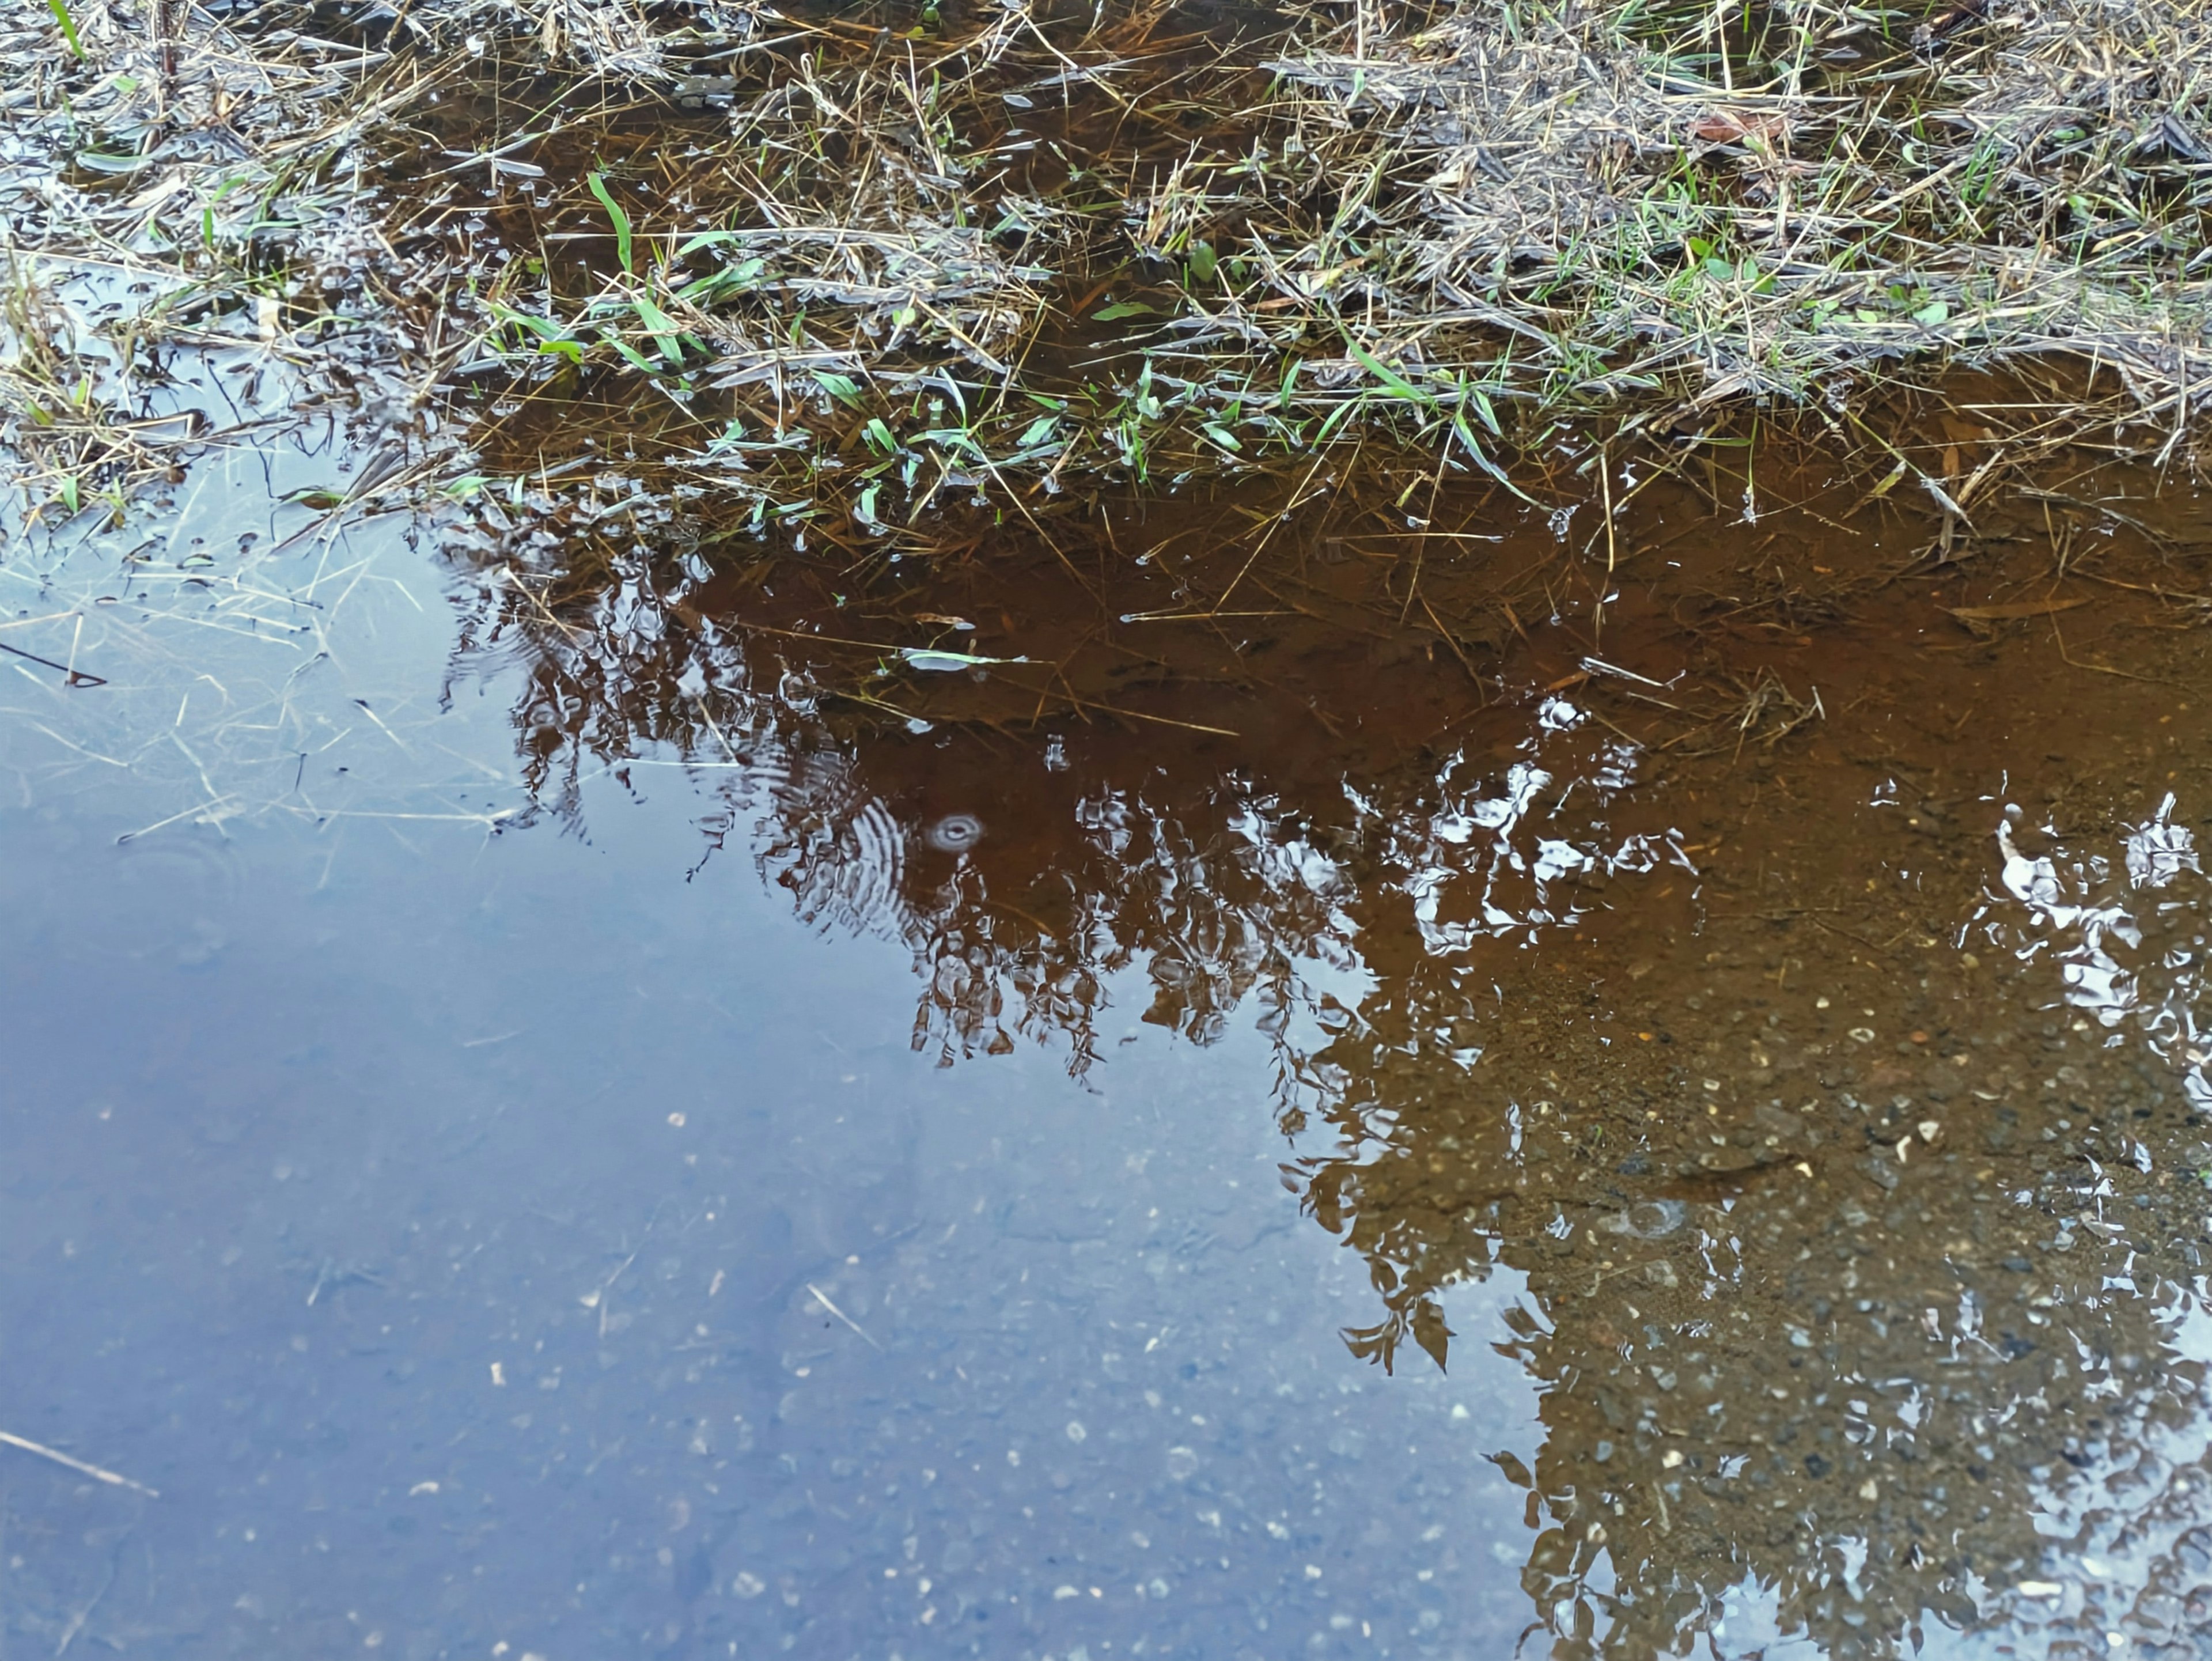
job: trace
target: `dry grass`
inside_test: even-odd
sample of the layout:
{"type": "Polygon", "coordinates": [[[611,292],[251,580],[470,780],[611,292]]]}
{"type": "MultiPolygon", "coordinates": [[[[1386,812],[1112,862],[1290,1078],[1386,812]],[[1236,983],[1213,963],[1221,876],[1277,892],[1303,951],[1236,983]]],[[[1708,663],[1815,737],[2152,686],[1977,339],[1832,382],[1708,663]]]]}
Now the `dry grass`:
{"type": "Polygon", "coordinates": [[[848,543],[912,537],[931,508],[971,494],[1012,512],[1079,481],[1159,483],[1312,465],[1301,459],[1380,435],[1437,469],[1531,480],[1562,434],[1696,435],[1735,410],[1815,426],[1889,461],[1854,417],[1900,378],[2040,364],[2037,435],[2123,429],[2123,445],[2172,454],[2206,386],[2205,158],[2190,70],[2200,23],[2183,8],[2065,4],[1936,15],[1826,9],[1483,8],[1407,33],[1381,10],[1300,12],[1267,41],[1192,40],[1157,10],[1059,27],[1015,11],[940,37],[816,28],[799,57],[749,56],[724,89],[729,116],[675,156],[600,134],[601,181],[629,222],[630,261],[606,260],[607,212],[575,176],[549,192],[538,221],[603,246],[564,283],[553,259],[501,295],[486,472],[517,475],[549,448],[540,401],[562,412],[593,365],[653,380],[670,398],[646,429],[625,428],[629,459],[675,462],[709,492],[750,498],[755,521],[811,522],[848,543]],[[518,380],[518,350],[568,361],[518,380]]]}
{"type": "Polygon", "coordinates": [[[1932,23],[1906,14],[1809,4],[1746,9],[1759,27],[1747,47],[1735,11],[1664,16],[1638,7],[1482,10],[1364,57],[1316,52],[1279,65],[1347,126],[1367,119],[1390,134],[1389,170],[1403,188],[1370,214],[1369,297],[1400,326],[1426,338],[1459,315],[1514,335],[1589,392],[1662,391],[1703,405],[1731,398],[1801,399],[1907,359],[1976,364],[2055,351],[2091,357],[2120,374],[2144,416],[2172,417],[2202,398],[2207,365],[2205,224],[2212,156],[2197,138],[2207,26],[2191,7],[2066,0],[2006,3],[1940,9],[1932,23]]]}
{"type": "Polygon", "coordinates": [[[0,318],[0,443],[15,455],[30,522],[100,508],[118,519],[142,487],[175,482],[207,448],[332,407],[405,421],[435,380],[420,337],[404,320],[421,275],[393,253],[378,205],[357,190],[364,135],[447,77],[381,52],[349,51],[275,25],[249,39],[196,11],[101,6],[72,10],[66,40],[52,15],[17,9],[0,27],[0,53],[27,71],[1,96],[9,141],[0,179],[6,295],[0,318]]]}
{"type": "Polygon", "coordinates": [[[2209,380],[2202,19],[2185,5],[1979,0],[1934,13],[1824,5],[1486,7],[1419,16],[1362,0],[1203,31],[1157,3],[1054,18],[1024,7],[855,21],[737,7],[459,3],[343,27],[275,4],[235,20],[111,3],[71,14],[75,46],[48,18],[16,12],[6,46],[36,72],[4,96],[14,150],[4,431],[41,512],[125,502],[222,423],[162,392],[165,349],[271,356],[319,398],[351,397],[419,447],[385,490],[438,476],[500,522],[605,517],[609,496],[715,503],[714,521],[862,545],[928,545],[933,510],[975,500],[1028,516],[1068,488],[1272,472],[1310,478],[1322,454],[1369,443],[1542,495],[1563,446],[1694,437],[1742,410],[1868,443],[1855,413],[1901,376],[2063,362],[2037,393],[2039,435],[2124,427],[2129,446],[2173,454],[2209,380]]]}

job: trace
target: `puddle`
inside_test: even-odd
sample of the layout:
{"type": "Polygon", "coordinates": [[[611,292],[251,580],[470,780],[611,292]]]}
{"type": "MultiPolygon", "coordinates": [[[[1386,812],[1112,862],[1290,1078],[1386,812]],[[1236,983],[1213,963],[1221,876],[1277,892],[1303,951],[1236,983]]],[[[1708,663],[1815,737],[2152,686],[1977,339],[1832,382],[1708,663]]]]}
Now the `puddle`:
{"type": "Polygon", "coordinates": [[[0,1621],[11,1640],[177,1654],[355,1646],[405,1653],[1395,1654],[2166,1654],[2203,1641],[2212,1555],[2205,1378],[2206,1040],[2195,1012],[2206,940],[2203,505],[2124,469],[2065,473],[1979,511],[1970,542],[1931,511],[1776,454],[1752,483],[1686,467],[1614,519],[1445,496],[1420,526],[1350,485],[1276,519],[1246,497],[1115,507],[858,570],[760,548],[569,567],[520,557],[474,509],[332,522],[300,490],[332,478],[329,436],[307,425],[204,459],[147,538],[64,524],[15,536],[3,714],[9,1086],[1,1329],[26,1356],[0,1428],[39,1445],[5,1455],[0,1621]]]}
{"type": "MultiPolygon", "coordinates": [[[[137,192],[123,149],[38,155],[21,140],[7,189],[46,225],[95,212],[178,306],[125,363],[96,326],[144,300],[102,265],[50,259],[6,326],[51,307],[35,490],[0,527],[0,879],[10,932],[0,1334],[25,1360],[1,1409],[0,1640],[77,1652],[1008,1656],[2179,1655],[2212,1641],[2205,1285],[2212,1037],[2201,1030],[2212,514],[2177,479],[2061,450],[1993,472],[2037,417],[1986,385],[1888,411],[1875,472],[1735,419],[1544,445],[1542,506],[1399,451],[1176,483],[1133,496],[1036,462],[1036,486],[983,488],[961,386],[925,352],[900,380],[901,439],[774,313],[746,380],[638,398],[540,334],[528,374],[371,304],[337,192],[299,185],[281,226],[213,177],[137,192]],[[152,229],[205,186],[204,248],[319,226],[287,284],[227,287],[152,229]],[[878,480],[822,507],[739,478],[789,408],[852,430],[806,465],[878,480]],[[680,478],[661,456],[736,425],[753,425],[680,478]],[[292,350],[343,323],[352,352],[292,350]],[[462,428],[482,472],[446,478],[462,428]]],[[[381,157],[457,159],[419,204],[491,247],[580,212],[528,275],[550,310],[586,304],[635,252],[580,173],[642,192],[685,131],[647,107],[596,125],[587,158],[456,77],[381,157]]],[[[1024,81],[989,118],[1002,194],[1073,197],[1109,150],[1163,189],[1190,149],[1176,53],[1223,76],[1233,14],[1116,22],[1158,52],[1140,111],[1091,82],[1024,81]]],[[[992,287],[1036,283],[1002,233],[951,221],[971,265],[932,254],[963,362],[1018,337],[1072,374],[1145,313],[1134,276],[1058,296],[1079,319],[1025,337],[992,287]]],[[[899,249],[829,272],[788,225],[779,302],[899,322],[899,249]]],[[[297,97],[329,98],[383,58],[301,38],[297,97]]],[[[1152,368],[1127,394],[1124,475],[1141,472],[1152,368]]],[[[1199,283],[1194,219],[1145,228],[1199,283]]],[[[111,76],[112,133],[154,94],[111,76]]],[[[684,122],[723,122],[712,75],[684,122]]]]}

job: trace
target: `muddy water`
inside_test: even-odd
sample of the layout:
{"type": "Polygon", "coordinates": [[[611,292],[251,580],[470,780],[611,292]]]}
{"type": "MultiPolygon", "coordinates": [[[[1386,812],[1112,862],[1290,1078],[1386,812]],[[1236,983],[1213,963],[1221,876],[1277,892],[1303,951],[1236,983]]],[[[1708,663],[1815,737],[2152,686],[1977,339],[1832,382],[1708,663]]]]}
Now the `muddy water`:
{"type": "Polygon", "coordinates": [[[583,573],[518,553],[496,516],[325,524],[286,496],[343,485],[335,444],[310,432],[210,457],[153,527],[35,529],[10,542],[1,833],[9,932],[0,1428],[126,1482],[17,1446],[0,1457],[0,1634],[47,1652],[988,1656],[2191,1654],[2212,1639],[2205,1041],[2196,1027],[2208,897],[2192,828],[2207,803],[2206,518],[2185,489],[2064,463],[1960,525],[1811,464],[1615,478],[1631,508],[1545,515],[1497,497],[1428,504],[1326,479],[1303,501],[1150,502],[864,569],[757,545],[583,573]]]}

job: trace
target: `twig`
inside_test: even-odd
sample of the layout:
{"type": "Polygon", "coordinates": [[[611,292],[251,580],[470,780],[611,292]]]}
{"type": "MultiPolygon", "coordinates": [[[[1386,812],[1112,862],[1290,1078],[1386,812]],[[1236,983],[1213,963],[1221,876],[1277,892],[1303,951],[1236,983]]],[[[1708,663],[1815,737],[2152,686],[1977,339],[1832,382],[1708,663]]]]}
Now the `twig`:
{"type": "Polygon", "coordinates": [[[108,683],[102,678],[74,669],[71,666],[56,661],[4,643],[0,643],[0,651],[58,671],[65,676],[65,685],[104,685],[108,683]]]}
{"type": "Polygon", "coordinates": [[[884,1347],[844,1312],[821,1290],[811,1283],[807,1283],[807,1289],[826,1311],[848,1327],[878,1352],[883,1352],[884,1347]]]}
{"type": "Polygon", "coordinates": [[[129,1488],[149,1498],[159,1498],[155,1489],[130,1478],[78,1459],[45,1445],[0,1430],[0,1443],[52,1461],[106,1484],[129,1488]]]}

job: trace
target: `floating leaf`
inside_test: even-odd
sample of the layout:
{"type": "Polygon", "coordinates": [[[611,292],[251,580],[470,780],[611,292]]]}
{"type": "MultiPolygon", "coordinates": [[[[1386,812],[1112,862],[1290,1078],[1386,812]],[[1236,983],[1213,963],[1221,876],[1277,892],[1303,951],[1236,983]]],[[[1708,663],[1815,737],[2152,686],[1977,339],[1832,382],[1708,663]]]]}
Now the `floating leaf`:
{"type": "Polygon", "coordinates": [[[897,654],[909,666],[921,671],[936,672],[953,672],[973,667],[1027,662],[1027,657],[1008,658],[988,657],[935,648],[902,648],[897,654]]]}
{"type": "Polygon", "coordinates": [[[151,165],[155,158],[136,154],[125,155],[91,150],[78,152],[76,159],[77,165],[90,171],[111,175],[134,173],[151,165]]]}
{"type": "Polygon", "coordinates": [[[2092,603],[2089,596],[2077,596],[2066,598],[1986,605],[1945,608],[1955,618],[1968,623],[2022,620],[2072,610],[2092,603]]]}

